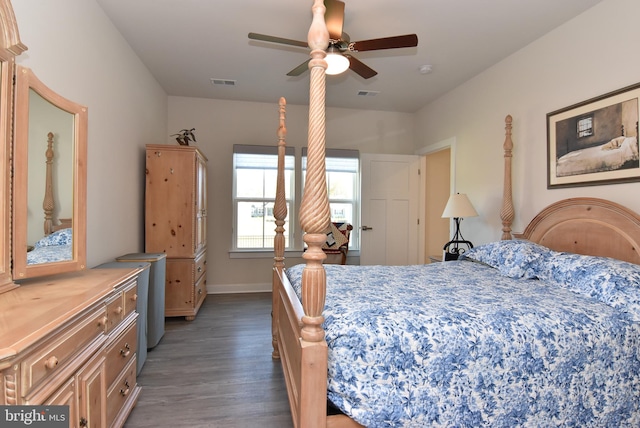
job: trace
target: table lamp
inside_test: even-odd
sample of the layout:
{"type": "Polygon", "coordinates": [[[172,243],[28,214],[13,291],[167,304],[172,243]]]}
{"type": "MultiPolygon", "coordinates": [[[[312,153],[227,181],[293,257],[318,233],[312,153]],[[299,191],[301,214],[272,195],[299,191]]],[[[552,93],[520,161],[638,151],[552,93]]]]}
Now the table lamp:
{"type": "Polygon", "coordinates": [[[442,218],[453,218],[455,222],[455,233],[453,239],[444,245],[443,250],[444,253],[443,258],[444,261],[451,260],[456,260],[460,255],[466,251],[461,245],[465,246],[469,249],[474,248],[471,242],[464,239],[460,232],[460,221],[465,217],[473,217],[478,215],[468,198],[465,194],[456,193],[451,195],[442,214],[442,218]]]}

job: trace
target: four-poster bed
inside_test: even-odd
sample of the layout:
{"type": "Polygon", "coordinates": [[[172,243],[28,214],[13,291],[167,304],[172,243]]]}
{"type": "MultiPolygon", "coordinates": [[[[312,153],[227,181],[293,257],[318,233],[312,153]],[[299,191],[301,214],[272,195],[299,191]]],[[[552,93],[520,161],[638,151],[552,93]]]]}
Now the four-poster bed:
{"type": "Polygon", "coordinates": [[[274,210],[276,229],[273,280],[273,358],[281,359],[295,427],[402,426],[496,426],[566,424],[632,426],[640,424],[640,296],[635,289],[640,281],[640,215],[614,203],[594,198],[573,198],[553,204],[537,215],[517,241],[510,238],[514,211],[511,194],[511,116],[506,117],[504,196],[501,211],[503,240],[474,248],[462,260],[423,266],[396,267],[344,266],[323,266],[324,254],[321,248],[330,219],[324,168],[324,49],[328,42],[322,0],[315,0],[309,37],[311,77],[309,119],[308,167],[300,217],[308,250],[302,255],[307,264],[285,269],[283,226],[286,215],[283,168],[285,145],[285,99],[280,100],[278,185],[274,210]],[[338,414],[327,415],[328,400],[339,409],[338,414]],[[607,259],[576,254],[612,257],[607,259]]]}

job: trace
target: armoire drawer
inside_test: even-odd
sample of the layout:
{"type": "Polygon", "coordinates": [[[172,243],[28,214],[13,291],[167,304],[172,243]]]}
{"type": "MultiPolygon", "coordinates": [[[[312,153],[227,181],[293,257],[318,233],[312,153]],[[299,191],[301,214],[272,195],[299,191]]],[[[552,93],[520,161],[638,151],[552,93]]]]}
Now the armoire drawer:
{"type": "Polygon", "coordinates": [[[108,345],[105,351],[106,359],[109,363],[106,369],[106,384],[109,388],[122,371],[125,366],[133,359],[137,352],[137,322],[132,322],[112,343],[108,345]]]}
{"type": "Polygon", "coordinates": [[[206,272],[206,252],[202,252],[195,260],[194,280],[196,280],[196,281],[202,277],[206,272]]]}
{"type": "Polygon", "coordinates": [[[198,280],[195,285],[194,294],[194,300],[196,304],[196,306],[199,306],[199,304],[204,298],[207,292],[206,287],[206,276],[204,273],[198,280]]]}
{"type": "Polygon", "coordinates": [[[21,390],[22,396],[28,395],[33,387],[53,376],[64,368],[69,361],[81,350],[94,340],[104,335],[105,327],[105,309],[103,305],[98,309],[83,317],[54,336],[48,341],[39,347],[21,362],[21,390]]]}

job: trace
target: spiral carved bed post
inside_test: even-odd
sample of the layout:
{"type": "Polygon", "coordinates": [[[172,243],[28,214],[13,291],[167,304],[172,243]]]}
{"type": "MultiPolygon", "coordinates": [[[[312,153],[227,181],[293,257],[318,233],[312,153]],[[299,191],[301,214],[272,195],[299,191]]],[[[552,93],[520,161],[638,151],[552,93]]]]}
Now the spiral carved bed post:
{"type": "Polygon", "coordinates": [[[326,240],[326,230],[329,226],[330,213],[325,174],[325,71],[327,67],[325,50],[329,42],[329,36],[324,19],[325,7],[322,0],[315,0],[313,7],[313,20],[308,35],[308,44],[311,49],[310,74],[310,94],[307,169],[304,192],[300,210],[300,223],[305,234],[303,238],[308,248],[302,257],[307,261],[302,276],[302,302],[305,314],[303,320],[302,339],[311,342],[321,342],[324,338],[324,332],[321,327],[323,320],[322,312],[324,307],[326,287],[326,274],[322,264],[326,256],[321,247],[326,240]]]}
{"type": "Polygon", "coordinates": [[[307,168],[304,192],[300,209],[300,223],[304,234],[303,238],[307,246],[307,251],[302,255],[307,262],[302,274],[302,303],[304,314],[302,318],[301,341],[300,406],[297,427],[326,427],[326,402],[327,348],[322,327],[326,288],[326,273],[322,264],[326,256],[321,247],[326,240],[326,232],[330,222],[330,213],[325,174],[325,71],[327,67],[325,50],[329,43],[329,34],[324,20],[325,8],[323,0],[315,0],[312,8],[313,18],[308,35],[308,45],[311,49],[309,66],[310,70],[310,90],[307,168]]]}
{"type": "Polygon", "coordinates": [[[502,240],[507,240],[512,239],[511,231],[511,227],[514,217],[514,207],[512,197],[512,176],[511,172],[512,160],[512,154],[513,144],[511,136],[512,128],[512,115],[507,115],[505,119],[505,141],[503,145],[504,155],[504,179],[503,200],[500,215],[502,222],[502,240]]]}
{"type": "Polygon", "coordinates": [[[287,132],[285,123],[286,107],[286,100],[282,96],[279,101],[279,127],[277,132],[278,138],[278,161],[276,194],[273,212],[276,226],[274,241],[274,256],[272,300],[272,345],[273,347],[272,358],[279,359],[280,357],[277,340],[278,328],[277,322],[279,309],[277,292],[278,276],[281,275],[284,268],[284,253],[285,249],[284,226],[287,210],[284,178],[286,143],[286,136],[287,132]]]}
{"type": "Polygon", "coordinates": [[[45,236],[51,234],[53,230],[53,217],[54,203],[52,185],[52,165],[54,156],[53,143],[54,134],[50,131],[47,136],[47,149],[45,154],[46,156],[46,177],[45,194],[43,202],[43,209],[45,214],[44,231],[45,236]]]}

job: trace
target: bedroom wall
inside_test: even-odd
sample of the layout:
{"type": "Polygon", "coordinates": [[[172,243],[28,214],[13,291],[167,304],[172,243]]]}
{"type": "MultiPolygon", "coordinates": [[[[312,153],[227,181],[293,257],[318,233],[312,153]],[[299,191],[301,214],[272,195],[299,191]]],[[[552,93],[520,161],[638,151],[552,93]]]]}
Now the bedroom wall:
{"type": "MultiPolygon", "coordinates": [[[[232,149],[234,144],[277,145],[278,99],[271,103],[241,102],[169,96],[169,134],[173,134],[184,128],[194,128],[198,146],[208,158],[208,239],[207,262],[207,288],[210,293],[270,290],[273,256],[270,252],[259,258],[232,258],[230,254],[232,227],[232,149]]],[[[413,114],[329,108],[326,114],[327,131],[326,138],[327,147],[357,149],[364,153],[391,154],[413,154],[413,114]]],[[[287,105],[287,144],[295,148],[298,157],[307,141],[308,106],[287,105]]],[[[287,255],[287,264],[292,265],[303,260],[287,255]]],[[[160,143],[177,144],[175,140],[165,137],[160,143]]]]}
{"type": "Polygon", "coordinates": [[[89,267],[105,262],[125,253],[142,251],[144,247],[143,235],[144,175],[144,144],[166,138],[167,95],[118,32],[95,1],[81,0],[50,1],[32,0],[13,0],[13,4],[22,42],[30,48],[17,59],[17,63],[32,69],[45,84],[63,96],[88,107],[88,147],[87,254],[89,267]]]}
{"type": "Polygon", "coordinates": [[[416,150],[451,137],[456,137],[456,190],[469,196],[480,216],[463,221],[464,237],[477,244],[499,239],[501,232],[499,213],[503,189],[503,165],[504,119],[507,114],[513,115],[514,156],[513,161],[513,191],[516,214],[513,231],[522,231],[535,214],[551,203],[564,198],[582,196],[608,199],[640,212],[640,183],[620,184],[559,189],[546,189],[547,160],[546,113],[640,82],[640,56],[636,55],[640,31],[637,19],[640,14],[640,3],[635,0],[605,0],[599,4],[519,51],[417,112],[415,116],[416,150]]]}

